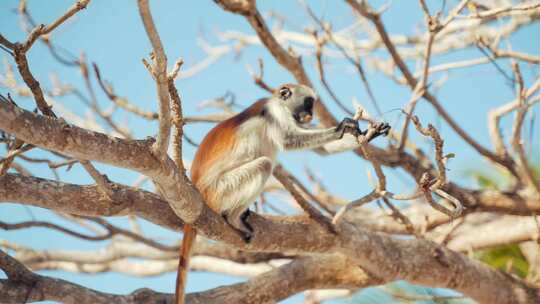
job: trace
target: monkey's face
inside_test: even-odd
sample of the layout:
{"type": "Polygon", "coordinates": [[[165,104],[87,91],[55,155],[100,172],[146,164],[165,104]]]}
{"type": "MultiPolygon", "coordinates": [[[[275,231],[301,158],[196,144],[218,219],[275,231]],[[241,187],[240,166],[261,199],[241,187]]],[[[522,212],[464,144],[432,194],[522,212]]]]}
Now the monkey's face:
{"type": "Polygon", "coordinates": [[[305,124],[311,122],[313,115],[313,109],[316,99],[316,95],[312,89],[304,85],[286,84],[280,87],[275,93],[281,100],[282,104],[286,106],[292,114],[294,119],[301,124],[305,124]]]}

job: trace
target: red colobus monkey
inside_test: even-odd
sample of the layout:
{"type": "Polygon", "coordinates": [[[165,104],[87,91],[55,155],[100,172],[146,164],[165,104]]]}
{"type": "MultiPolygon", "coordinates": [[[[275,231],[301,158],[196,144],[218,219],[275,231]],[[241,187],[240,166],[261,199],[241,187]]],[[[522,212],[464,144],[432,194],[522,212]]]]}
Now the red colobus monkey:
{"type": "MultiPolygon", "coordinates": [[[[277,153],[285,150],[312,149],[342,138],[346,132],[357,136],[364,133],[360,131],[357,121],[346,117],[338,126],[326,129],[308,129],[301,126],[311,121],[317,96],[311,88],[303,85],[285,84],[280,87],[271,97],[259,100],[239,114],[216,125],[206,136],[200,145],[191,166],[191,179],[211,209],[222,216],[234,228],[242,234],[247,243],[251,238],[253,230],[246,220],[249,215],[249,207],[261,192],[275,165],[277,153]]],[[[186,279],[190,251],[196,237],[196,229],[185,224],[179,263],[176,290],[177,304],[183,304],[186,279]]],[[[370,140],[380,135],[386,135],[391,127],[387,124],[380,124],[370,140]]]]}

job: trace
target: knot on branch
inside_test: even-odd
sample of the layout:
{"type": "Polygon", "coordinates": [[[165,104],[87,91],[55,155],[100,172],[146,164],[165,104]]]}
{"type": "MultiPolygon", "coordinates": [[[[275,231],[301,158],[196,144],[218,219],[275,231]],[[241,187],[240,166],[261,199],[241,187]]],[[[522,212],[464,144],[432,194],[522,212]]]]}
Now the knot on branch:
{"type": "Polygon", "coordinates": [[[89,4],[90,0],[79,0],[76,4],[76,9],[79,10],[86,9],[87,5],[89,4]]]}
{"type": "Polygon", "coordinates": [[[256,0],[214,0],[214,2],[227,11],[232,13],[239,14],[246,16],[250,15],[254,13],[256,9],[256,0]]]}

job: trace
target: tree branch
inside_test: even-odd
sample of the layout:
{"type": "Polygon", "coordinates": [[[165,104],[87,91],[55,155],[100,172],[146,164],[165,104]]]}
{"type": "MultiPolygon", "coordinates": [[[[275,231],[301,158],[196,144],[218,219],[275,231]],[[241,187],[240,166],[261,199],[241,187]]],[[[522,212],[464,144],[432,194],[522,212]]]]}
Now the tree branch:
{"type": "MultiPolygon", "coordinates": [[[[381,282],[371,277],[357,267],[350,267],[350,262],[341,256],[334,255],[319,257],[308,257],[297,260],[242,283],[216,288],[203,292],[188,294],[187,303],[243,303],[248,304],[276,302],[303,290],[317,288],[358,288],[377,284],[381,282]]],[[[158,293],[148,289],[140,289],[128,295],[114,295],[93,290],[60,279],[56,279],[32,273],[15,259],[0,250],[0,268],[8,273],[8,279],[0,280],[0,302],[5,303],[18,303],[32,301],[50,300],[67,303],[171,303],[174,295],[158,293]]]]}
{"type": "MultiPolygon", "coordinates": [[[[413,90],[417,87],[418,81],[412,74],[395,47],[388,34],[379,14],[373,11],[366,2],[357,3],[357,0],[346,0],[349,5],[358,13],[372,22],[376,29],[383,43],[387,49],[395,63],[405,78],[409,87],[413,90]]],[[[457,133],[480,154],[494,162],[500,164],[505,167],[511,172],[515,174],[515,170],[511,159],[505,159],[482,146],[465,132],[444,109],[436,98],[427,90],[423,90],[423,97],[431,103],[436,110],[451,127],[457,133]]],[[[443,28],[453,19],[454,13],[441,23],[443,28]]],[[[463,1],[456,7],[461,8],[467,2],[463,1]]],[[[459,9],[455,9],[455,14],[459,13],[459,9]]]]}
{"type": "Polygon", "coordinates": [[[0,177],[0,202],[13,202],[45,208],[59,212],[84,216],[121,216],[129,214],[134,214],[161,226],[174,230],[181,230],[182,222],[174,213],[167,203],[156,194],[142,190],[116,184],[111,199],[104,197],[96,185],[83,186],[59,182],[40,178],[8,173],[0,177]]]}
{"type": "Polygon", "coordinates": [[[168,91],[167,60],[159,35],[153,21],[148,2],[148,0],[138,0],[139,12],[147,34],[153,48],[153,57],[155,64],[151,66],[152,75],[156,82],[157,93],[159,102],[159,131],[154,150],[157,156],[163,159],[167,153],[167,151],[169,144],[171,124],[170,109],[170,100],[168,91]]]}

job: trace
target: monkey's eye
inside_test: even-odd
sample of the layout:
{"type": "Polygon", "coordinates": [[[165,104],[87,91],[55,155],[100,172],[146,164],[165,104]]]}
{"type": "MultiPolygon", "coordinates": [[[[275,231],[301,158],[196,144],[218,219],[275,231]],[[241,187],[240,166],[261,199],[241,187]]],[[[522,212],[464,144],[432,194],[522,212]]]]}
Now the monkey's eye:
{"type": "Polygon", "coordinates": [[[287,87],[283,87],[279,89],[279,94],[281,98],[281,99],[286,100],[292,96],[292,91],[287,87]]]}

